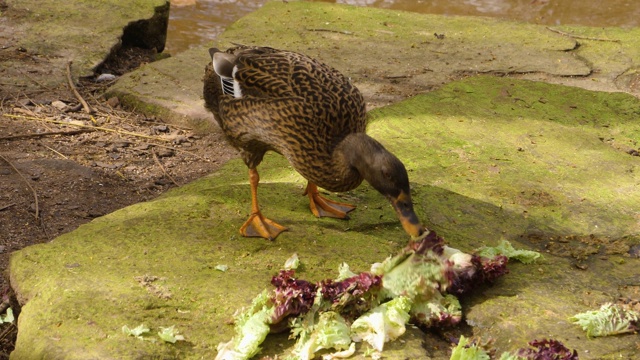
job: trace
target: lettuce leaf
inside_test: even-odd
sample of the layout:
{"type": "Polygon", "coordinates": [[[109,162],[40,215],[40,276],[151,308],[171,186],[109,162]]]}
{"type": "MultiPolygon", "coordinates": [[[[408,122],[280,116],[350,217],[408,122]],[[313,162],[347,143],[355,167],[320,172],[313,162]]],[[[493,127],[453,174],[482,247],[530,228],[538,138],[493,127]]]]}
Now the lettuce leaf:
{"type": "Polygon", "coordinates": [[[640,330],[640,313],[635,311],[626,309],[621,306],[616,304],[606,303],[598,310],[581,313],[577,314],[570,318],[571,321],[579,325],[587,333],[587,337],[595,337],[622,334],[640,330]]]}
{"type": "Polygon", "coordinates": [[[161,340],[165,342],[174,343],[178,341],[183,341],[185,336],[178,334],[177,330],[175,330],[174,326],[171,326],[166,328],[162,327],[161,328],[160,327],[161,331],[157,333],[161,340]]]}
{"type": "Polygon", "coordinates": [[[309,360],[314,358],[315,352],[325,349],[348,350],[352,342],[350,335],[350,329],[345,320],[339,313],[332,311],[321,312],[318,321],[315,325],[297,332],[298,339],[294,347],[293,354],[296,360],[309,360]]]}
{"type": "Polygon", "coordinates": [[[378,306],[355,320],[351,326],[351,338],[356,342],[366,341],[376,350],[382,352],[385,342],[394,340],[405,333],[406,329],[405,325],[410,318],[409,311],[411,307],[411,302],[408,297],[400,296],[378,306]]]}
{"type": "Polygon", "coordinates": [[[452,349],[450,360],[490,360],[490,357],[483,347],[479,346],[475,343],[471,342],[463,336],[461,336],[457,345],[457,346],[452,349]]]}
{"type": "Polygon", "coordinates": [[[535,251],[525,250],[516,250],[509,241],[503,239],[497,246],[493,247],[484,247],[479,250],[476,254],[480,256],[489,258],[493,258],[499,255],[503,255],[510,259],[514,259],[519,261],[525,264],[529,264],[535,262],[543,257],[541,253],[535,251]]]}
{"type": "Polygon", "coordinates": [[[218,344],[218,353],[215,360],[241,360],[248,359],[257,354],[260,350],[260,346],[270,331],[270,326],[274,311],[274,307],[268,292],[264,291],[252,300],[252,303],[250,307],[235,317],[235,329],[236,335],[228,342],[218,344]]]}
{"type": "Polygon", "coordinates": [[[411,323],[425,327],[431,327],[440,326],[440,327],[457,325],[462,320],[462,309],[459,301],[454,295],[448,294],[443,295],[437,292],[432,298],[427,300],[414,302],[410,309],[411,323]]]}
{"type": "Polygon", "coordinates": [[[567,348],[559,341],[551,339],[544,339],[542,340],[536,340],[529,342],[529,345],[535,349],[527,348],[518,350],[514,358],[503,358],[505,354],[504,353],[500,360],[521,360],[519,359],[528,360],[578,360],[577,350],[570,350],[567,348]]]}

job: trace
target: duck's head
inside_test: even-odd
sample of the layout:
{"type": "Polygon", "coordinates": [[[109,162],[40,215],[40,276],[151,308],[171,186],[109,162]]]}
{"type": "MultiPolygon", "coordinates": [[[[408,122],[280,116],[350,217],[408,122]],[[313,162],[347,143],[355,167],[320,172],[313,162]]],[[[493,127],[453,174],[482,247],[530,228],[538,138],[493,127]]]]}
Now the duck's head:
{"type": "Polygon", "coordinates": [[[362,133],[354,136],[356,145],[351,146],[351,158],[351,164],[367,182],[390,201],[405,231],[412,237],[418,237],[427,231],[418,218],[414,210],[407,171],[404,165],[397,157],[387,150],[379,142],[362,133]]]}

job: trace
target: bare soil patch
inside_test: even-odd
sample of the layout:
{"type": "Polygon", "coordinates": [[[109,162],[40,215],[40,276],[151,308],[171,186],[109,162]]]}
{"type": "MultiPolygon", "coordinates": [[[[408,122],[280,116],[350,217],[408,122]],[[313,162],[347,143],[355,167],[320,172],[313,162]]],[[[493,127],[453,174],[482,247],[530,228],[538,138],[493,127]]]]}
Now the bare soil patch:
{"type": "MultiPolygon", "coordinates": [[[[129,205],[154,198],[171,188],[184,184],[214,171],[238,153],[226,144],[220,133],[196,134],[189,129],[166,124],[160,118],[151,118],[121,108],[116,98],[107,99],[102,95],[110,82],[95,83],[92,79],[83,79],[75,87],[94,113],[87,113],[69,85],[53,89],[49,86],[20,89],[2,86],[0,91],[0,266],[4,275],[0,279],[3,298],[2,313],[10,305],[18,312],[12,297],[7,271],[10,253],[30,245],[48,242],[93,219],[129,205]]],[[[38,84],[38,76],[46,73],[47,61],[33,61],[35,56],[24,49],[6,48],[0,51],[0,62],[24,63],[25,67],[5,70],[18,72],[28,68],[33,83],[38,84]]],[[[155,54],[145,49],[124,49],[104,66],[115,74],[121,74],[151,60],[155,54]]],[[[6,359],[13,349],[17,331],[13,324],[2,324],[0,328],[0,359],[6,359]]]]}

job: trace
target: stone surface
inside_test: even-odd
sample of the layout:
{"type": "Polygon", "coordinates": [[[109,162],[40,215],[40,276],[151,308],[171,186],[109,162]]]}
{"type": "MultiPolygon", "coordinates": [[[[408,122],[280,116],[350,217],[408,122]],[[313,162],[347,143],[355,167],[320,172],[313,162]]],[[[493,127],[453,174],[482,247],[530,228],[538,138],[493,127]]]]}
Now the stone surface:
{"type": "MultiPolygon", "coordinates": [[[[441,17],[321,4],[275,2],[233,25],[218,41],[221,48],[235,42],[290,48],[317,56],[350,75],[375,107],[433,89],[437,90],[371,112],[370,132],[407,164],[417,213],[451,245],[466,251],[507,238],[517,247],[546,252],[546,261],[534,265],[510,264],[511,272],[495,284],[464,300],[465,319],[473,335],[495,338],[498,351],[517,348],[536,338],[555,338],[578,350],[581,359],[633,358],[638,343],[635,335],[590,340],[566,318],[622,296],[638,297],[640,287],[639,260],[629,256],[629,249],[640,244],[639,162],[629,151],[638,148],[640,100],[628,94],[587,91],[579,88],[515,79],[521,77],[607,90],[625,90],[637,95],[638,30],[561,27],[570,37],[539,26],[475,18],[441,17]],[[507,76],[470,76],[481,73],[507,76]]],[[[239,238],[237,230],[249,214],[250,199],[246,168],[240,160],[232,161],[216,173],[168,193],[154,201],[134,205],[95,220],[47,244],[28,247],[12,255],[10,278],[23,306],[19,321],[19,338],[12,359],[213,358],[217,344],[230,338],[234,327],[226,324],[233,314],[269,285],[269,279],[295,251],[303,264],[298,276],[312,281],[336,276],[338,265],[344,261],[360,272],[406,245],[407,239],[387,201],[367,185],[338,197],[359,206],[348,221],[314,218],[302,193],[305,183],[279,155],[268,155],[261,167],[260,201],[265,214],[291,229],[273,241],[239,238]],[[123,334],[120,328],[142,324],[153,330],[174,325],[187,340],[173,345],[138,340],[123,334]],[[229,265],[227,272],[215,270],[216,265],[229,265]]],[[[142,111],[164,114],[172,120],[192,123],[202,130],[212,129],[210,117],[203,112],[200,94],[202,71],[208,59],[206,49],[197,49],[164,61],[150,64],[120,80],[111,92],[142,111]]],[[[448,342],[412,328],[402,341],[394,342],[385,353],[391,359],[417,358],[448,359],[448,342]]],[[[292,343],[283,335],[272,335],[266,340],[264,355],[283,354],[292,343]]]]}
{"type": "MultiPolygon", "coordinates": [[[[521,347],[534,338],[552,337],[579,351],[581,359],[629,358],[637,340],[633,335],[590,340],[566,318],[606,301],[613,301],[630,287],[640,285],[637,258],[628,257],[629,246],[638,244],[640,195],[635,189],[640,181],[638,158],[623,151],[639,136],[636,124],[640,101],[629,95],[587,91],[576,88],[519,80],[481,76],[449,84],[437,91],[372,111],[369,132],[407,163],[418,214],[451,245],[467,251],[506,238],[517,246],[546,252],[546,261],[534,265],[511,264],[511,272],[491,287],[464,300],[466,319],[475,336],[495,338],[499,351],[521,347]]],[[[256,294],[269,286],[269,280],[295,251],[303,264],[299,277],[312,280],[335,277],[339,263],[345,261],[359,272],[401,248],[408,241],[386,200],[367,185],[339,197],[358,206],[349,221],[314,218],[308,211],[307,197],[301,196],[305,183],[279,155],[269,155],[261,166],[260,202],[266,215],[291,228],[274,242],[240,238],[236,231],[248,215],[250,198],[245,166],[239,159],[229,163],[217,173],[170,192],[155,201],[135,205],[95,220],[47,244],[32,246],[12,255],[11,280],[24,305],[20,319],[20,333],[13,359],[26,359],[35,354],[54,358],[121,358],[126,355],[191,359],[214,356],[217,343],[230,339],[233,328],[225,323],[256,294]],[[120,332],[123,325],[134,327],[143,323],[153,329],[174,325],[187,339],[174,345],[139,341],[120,332]],[[135,279],[145,275],[159,277],[152,288],[135,279]],[[221,263],[230,267],[225,273],[214,269],[221,263]]],[[[389,358],[405,358],[408,352],[425,351],[425,358],[447,359],[447,344],[433,335],[420,335],[419,331],[390,347],[389,358]],[[424,350],[422,341],[438,344],[424,350]]],[[[282,353],[292,344],[282,335],[267,338],[265,354],[282,353]]]]}
{"type": "Polygon", "coordinates": [[[74,78],[92,76],[94,69],[104,61],[110,54],[124,44],[156,49],[160,53],[164,48],[169,12],[169,2],[165,0],[133,0],[81,1],[27,0],[7,0],[8,9],[2,12],[0,18],[0,39],[4,43],[0,55],[0,73],[3,79],[2,85],[7,93],[35,88],[39,90],[61,86],[66,86],[66,68],[68,61],[72,61],[72,74],[74,78]],[[7,52],[22,53],[21,57],[9,56],[7,52]]]}
{"type": "MultiPolygon", "coordinates": [[[[575,26],[548,27],[486,18],[430,15],[320,3],[274,1],[233,24],[211,46],[225,48],[234,43],[269,46],[302,52],[325,61],[351,77],[364,94],[370,108],[393,103],[417,94],[427,92],[454,80],[478,74],[489,74],[571,85],[593,90],[622,91],[640,95],[640,79],[636,60],[640,57],[640,29],[594,28],[575,26]]],[[[210,59],[206,48],[195,48],[163,61],[153,63],[123,77],[110,91],[130,107],[206,132],[215,127],[202,105],[201,94],[202,69],[210,59]]]]}

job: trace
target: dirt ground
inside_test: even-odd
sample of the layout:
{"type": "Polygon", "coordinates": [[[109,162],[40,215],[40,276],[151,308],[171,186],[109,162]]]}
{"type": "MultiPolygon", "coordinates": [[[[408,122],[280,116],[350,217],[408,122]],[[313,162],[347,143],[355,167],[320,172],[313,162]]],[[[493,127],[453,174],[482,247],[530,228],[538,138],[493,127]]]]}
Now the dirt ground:
{"type": "MultiPolygon", "coordinates": [[[[129,205],[154,198],[171,188],[184,184],[212,172],[238,153],[227,145],[219,133],[196,135],[188,129],[165,124],[162,119],[146,117],[121,108],[116,98],[107,99],[101,95],[109,85],[109,81],[97,83],[91,79],[83,79],[77,86],[80,97],[86,101],[92,112],[88,114],[68,84],[53,88],[45,86],[21,90],[4,86],[0,87],[0,267],[3,271],[0,283],[3,298],[0,313],[4,313],[12,301],[7,271],[10,253],[30,245],[48,242],[60,235],[71,231],[93,219],[129,205]]],[[[155,54],[139,49],[125,49],[104,65],[114,74],[121,74],[153,59],[155,54]]],[[[27,50],[7,47],[0,50],[0,61],[17,60],[29,69],[27,76],[37,85],[39,75],[47,73],[46,69],[38,69],[38,63],[27,50]]],[[[0,359],[6,359],[13,348],[17,331],[13,324],[1,324],[0,329],[0,359]]]]}

